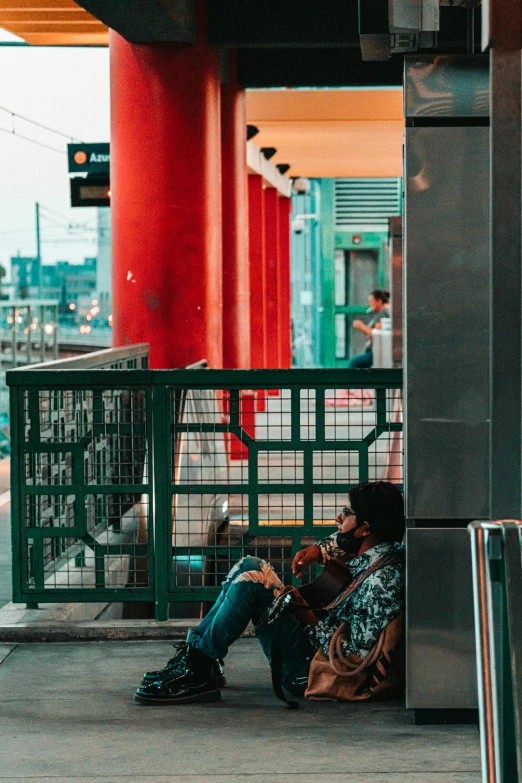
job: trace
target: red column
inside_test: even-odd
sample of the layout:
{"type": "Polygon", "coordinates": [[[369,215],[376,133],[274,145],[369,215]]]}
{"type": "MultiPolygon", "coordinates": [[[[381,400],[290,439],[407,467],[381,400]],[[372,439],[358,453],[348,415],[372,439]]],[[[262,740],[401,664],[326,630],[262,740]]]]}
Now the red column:
{"type": "Polygon", "coordinates": [[[113,299],[114,346],[144,341],[151,343],[150,364],[153,368],[178,367],[206,358],[212,367],[220,367],[222,359],[222,264],[220,130],[220,85],[218,56],[204,39],[204,25],[200,25],[200,39],[196,45],[157,44],[131,44],[113,31],[110,36],[111,74],[111,156],[113,299]]]}
{"type": "Polygon", "coordinates": [[[249,242],[250,294],[250,306],[251,368],[265,368],[265,245],[264,222],[264,196],[263,181],[261,175],[253,174],[248,176],[248,208],[249,242]]]}
{"type": "Polygon", "coordinates": [[[222,169],[222,208],[223,252],[223,366],[227,368],[250,368],[250,302],[248,248],[248,198],[246,156],[246,105],[245,92],[238,84],[226,84],[221,87],[222,169]]]}
{"type": "Polygon", "coordinates": [[[266,326],[265,367],[270,368],[279,368],[279,276],[278,272],[279,228],[279,218],[278,191],[274,188],[268,188],[264,190],[265,198],[265,264],[266,276],[265,280],[266,326]]]}
{"type": "Polygon", "coordinates": [[[290,368],[292,363],[291,332],[291,285],[290,262],[290,219],[291,199],[280,195],[278,200],[279,212],[279,251],[278,255],[279,261],[278,279],[279,283],[279,367],[284,368],[290,368]]]}

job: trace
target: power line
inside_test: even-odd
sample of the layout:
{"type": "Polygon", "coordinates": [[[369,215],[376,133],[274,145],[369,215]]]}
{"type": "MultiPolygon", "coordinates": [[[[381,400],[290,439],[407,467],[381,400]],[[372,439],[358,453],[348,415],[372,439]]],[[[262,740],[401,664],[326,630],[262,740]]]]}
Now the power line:
{"type": "Polygon", "coordinates": [[[92,244],[96,243],[96,238],[92,237],[90,238],[66,239],[54,239],[50,238],[41,240],[42,243],[55,244],[72,244],[83,245],[87,243],[92,244]]]}
{"type": "Polygon", "coordinates": [[[22,229],[16,229],[8,231],[0,231],[0,237],[8,235],[18,234],[22,233],[23,234],[34,233],[34,228],[24,228],[22,229]]]}
{"type": "Polygon", "coordinates": [[[53,151],[62,154],[66,154],[65,150],[60,150],[56,148],[41,142],[35,140],[29,137],[24,136],[20,134],[14,129],[10,131],[10,130],[4,128],[0,128],[0,131],[10,135],[14,136],[32,143],[36,145],[53,151]]]}
{"type": "Polygon", "coordinates": [[[40,208],[45,211],[51,213],[64,220],[68,221],[69,219],[67,216],[55,209],[47,206],[48,205],[42,204],[41,203],[40,208]]]}
{"type": "MultiPolygon", "coordinates": [[[[54,216],[57,217],[68,224],[70,223],[70,218],[63,214],[53,208],[48,207],[42,204],[40,206],[41,210],[50,213],[54,216]]],[[[50,218],[45,218],[48,219],[50,218]]]]}
{"type": "Polygon", "coordinates": [[[46,221],[52,225],[66,231],[68,230],[68,227],[63,225],[63,223],[55,219],[55,218],[45,214],[44,215],[43,211],[41,217],[43,218],[41,219],[46,221]]]}
{"type": "Polygon", "coordinates": [[[17,118],[25,122],[27,122],[41,128],[47,131],[63,137],[73,142],[84,143],[84,142],[80,140],[69,134],[66,134],[61,131],[51,128],[37,121],[32,120],[9,109],[0,106],[0,110],[10,114],[14,122],[14,118],[17,118]]]}

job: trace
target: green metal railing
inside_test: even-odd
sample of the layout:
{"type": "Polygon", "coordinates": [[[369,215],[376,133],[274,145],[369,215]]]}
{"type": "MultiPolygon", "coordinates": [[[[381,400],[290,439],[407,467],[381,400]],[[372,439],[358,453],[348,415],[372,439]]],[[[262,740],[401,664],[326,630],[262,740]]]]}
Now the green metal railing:
{"type": "Polygon", "coordinates": [[[483,783],[522,783],[522,592],[521,521],[505,520],[494,522],[473,522],[469,527],[471,536],[478,681],[482,768],[483,783]]]}
{"type": "Polygon", "coordinates": [[[228,371],[196,369],[166,371],[146,369],[144,347],[121,348],[116,369],[114,351],[9,373],[13,430],[12,493],[14,600],[29,603],[60,601],[155,601],[157,619],[167,619],[170,603],[212,600],[233,563],[247,553],[269,558],[285,581],[293,579],[289,567],[293,554],[309,541],[332,532],[337,511],[345,504],[347,490],[361,481],[385,478],[402,483],[402,441],[401,370],[276,370],[228,371]]]}

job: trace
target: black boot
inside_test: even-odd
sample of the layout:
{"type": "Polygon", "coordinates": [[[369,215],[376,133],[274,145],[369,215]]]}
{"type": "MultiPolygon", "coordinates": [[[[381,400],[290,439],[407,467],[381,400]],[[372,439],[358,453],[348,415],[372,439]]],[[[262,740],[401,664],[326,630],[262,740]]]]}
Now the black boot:
{"type": "Polygon", "coordinates": [[[138,688],[134,697],[135,702],[146,705],[186,704],[200,702],[220,701],[221,695],[214,672],[215,661],[196,648],[189,645],[187,656],[185,673],[166,678],[138,688]]]}
{"type": "MultiPolygon", "coordinates": [[[[188,642],[178,642],[173,645],[176,650],[175,655],[169,660],[164,668],[159,670],[144,673],[141,685],[144,686],[167,678],[170,679],[176,676],[180,676],[185,673],[187,660],[188,651],[190,646],[188,642]]],[[[214,672],[219,688],[224,688],[226,685],[226,679],[224,675],[224,663],[222,659],[216,659],[214,662],[214,672]]]]}

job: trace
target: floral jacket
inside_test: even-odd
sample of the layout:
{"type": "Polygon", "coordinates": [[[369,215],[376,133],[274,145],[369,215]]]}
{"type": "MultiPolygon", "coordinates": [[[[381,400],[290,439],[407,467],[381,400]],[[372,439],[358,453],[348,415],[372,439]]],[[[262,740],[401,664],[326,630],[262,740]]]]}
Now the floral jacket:
{"type": "MultiPolygon", "coordinates": [[[[349,624],[351,632],[344,637],[342,648],[345,657],[355,652],[362,658],[372,649],[384,627],[402,612],[404,603],[405,564],[403,560],[397,563],[385,566],[375,571],[344,601],[327,615],[325,619],[309,630],[317,649],[320,645],[327,656],[331,638],[339,626],[345,622],[349,624]]],[[[381,543],[350,561],[350,570],[353,579],[365,571],[377,560],[383,556],[403,552],[403,544],[393,543],[381,543]]],[[[336,545],[337,533],[317,543],[321,550],[323,563],[330,559],[343,556],[344,552],[336,545]]]]}

